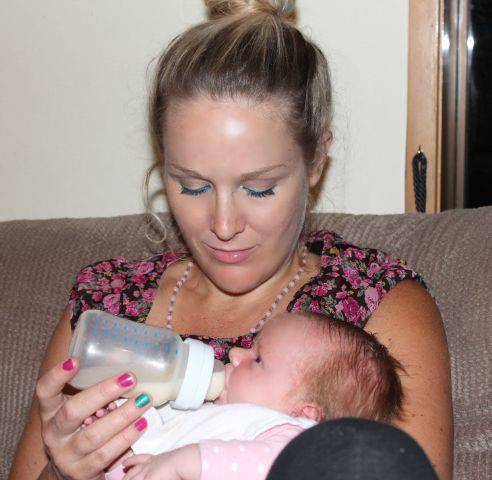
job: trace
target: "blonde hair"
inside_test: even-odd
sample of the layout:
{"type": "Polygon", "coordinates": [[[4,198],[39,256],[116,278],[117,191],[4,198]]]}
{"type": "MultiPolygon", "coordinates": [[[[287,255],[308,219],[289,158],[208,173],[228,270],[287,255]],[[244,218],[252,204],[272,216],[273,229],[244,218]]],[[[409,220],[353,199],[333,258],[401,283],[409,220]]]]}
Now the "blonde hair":
{"type": "Polygon", "coordinates": [[[320,49],[295,26],[296,14],[295,0],[204,0],[208,13],[209,20],[192,27],[173,39],[158,59],[149,104],[150,131],[155,154],[154,164],[148,170],[144,184],[146,204],[150,205],[148,193],[149,180],[153,171],[162,169],[164,165],[164,152],[166,115],[171,105],[178,106],[182,102],[202,96],[206,96],[214,100],[243,98],[258,103],[269,102],[278,108],[278,114],[284,119],[289,130],[302,151],[305,165],[311,166],[324,134],[330,130],[332,114],[331,85],[328,63],[320,49]]]}

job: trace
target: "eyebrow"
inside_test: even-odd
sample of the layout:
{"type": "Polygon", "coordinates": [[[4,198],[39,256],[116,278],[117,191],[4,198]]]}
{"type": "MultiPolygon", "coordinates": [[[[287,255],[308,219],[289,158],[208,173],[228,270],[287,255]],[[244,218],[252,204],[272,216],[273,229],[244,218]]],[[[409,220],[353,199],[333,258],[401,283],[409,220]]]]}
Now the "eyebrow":
{"type": "MultiPolygon", "coordinates": [[[[240,180],[243,181],[249,180],[253,180],[265,174],[277,169],[282,168],[287,168],[287,164],[279,164],[263,168],[255,171],[246,173],[241,175],[240,180]]],[[[169,165],[175,169],[180,171],[188,175],[198,178],[206,178],[205,176],[193,170],[178,166],[174,164],[170,163],[169,165]]]]}

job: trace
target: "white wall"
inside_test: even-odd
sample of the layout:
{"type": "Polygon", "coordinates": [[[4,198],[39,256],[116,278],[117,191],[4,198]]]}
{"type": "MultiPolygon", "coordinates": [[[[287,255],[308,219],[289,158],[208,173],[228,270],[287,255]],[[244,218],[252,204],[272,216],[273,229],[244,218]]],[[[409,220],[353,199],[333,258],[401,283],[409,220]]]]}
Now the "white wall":
{"type": "MultiPolygon", "coordinates": [[[[141,182],[150,158],[146,128],[145,106],[148,84],[147,66],[169,40],[186,27],[204,18],[202,0],[147,0],[140,2],[124,0],[0,0],[0,219],[107,216],[142,212],[141,182]]],[[[332,67],[336,108],[334,161],[327,177],[318,211],[383,213],[404,211],[404,161],[406,118],[406,73],[408,4],[399,0],[299,0],[300,27],[315,39],[328,55],[332,67]]]]}

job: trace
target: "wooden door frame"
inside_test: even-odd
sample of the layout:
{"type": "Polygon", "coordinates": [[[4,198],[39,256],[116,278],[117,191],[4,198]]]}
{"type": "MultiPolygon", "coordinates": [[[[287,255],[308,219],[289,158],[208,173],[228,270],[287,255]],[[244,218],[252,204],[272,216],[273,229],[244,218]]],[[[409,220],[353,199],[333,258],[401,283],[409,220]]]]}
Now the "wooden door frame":
{"type": "Polygon", "coordinates": [[[409,0],[409,6],[408,86],[407,131],[405,177],[405,212],[416,212],[413,184],[412,159],[420,147],[427,159],[427,174],[426,187],[427,191],[426,206],[426,212],[432,213],[441,211],[442,169],[442,110],[443,80],[442,49],[441,41],[444,24],[444,0],[409,0]]]}

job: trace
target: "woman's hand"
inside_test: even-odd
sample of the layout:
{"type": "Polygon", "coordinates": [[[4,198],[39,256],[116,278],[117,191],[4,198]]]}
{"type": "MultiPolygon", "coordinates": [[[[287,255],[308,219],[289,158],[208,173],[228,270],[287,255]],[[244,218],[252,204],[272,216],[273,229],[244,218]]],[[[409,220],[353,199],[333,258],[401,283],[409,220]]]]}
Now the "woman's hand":
{"type": "Polygon", "coordinates": [[[146,426],[146,420],[140,417],[151,405],[150,399],[138,395],[140,408],[132,398],[122,406],[104,415],[97,421],[82,428],[85,419],[89,418],[96,412],[135,387],[136,381],[135,376],[129,373],[102,382],[71,397],[62,393],[65,384],[73,378],[78,371],[79,365],[76,358],[72,358],[61,364],[56,365],[39,379],[36,386],[36,395],[38,400],[43,441],[48,454],[60,477],[72,480],[100,480],[104,475],[103,470],[129,448],[142,434],[146,426]]]}

